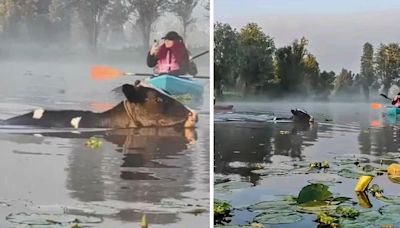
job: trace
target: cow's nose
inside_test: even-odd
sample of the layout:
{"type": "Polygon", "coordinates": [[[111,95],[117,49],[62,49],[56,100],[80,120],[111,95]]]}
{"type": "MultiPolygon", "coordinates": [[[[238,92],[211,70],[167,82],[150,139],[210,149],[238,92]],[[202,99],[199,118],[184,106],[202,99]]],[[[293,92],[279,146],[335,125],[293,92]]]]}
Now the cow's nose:
{"type": "Polygon", "coordinates": [[[198,118],[196,112],[195,112],[191,110],[190,111],[188,114],[187,118],[185,122],[184,127],[194,127],[197,122],[198,122],[198,118]]]}
{"type": "Polygon", "coordinates": [[[193,118],[196,123],[198,122],[198,118],[197,113],[191,110],[188,115],[190,117],[188,118],[193,118]]]}

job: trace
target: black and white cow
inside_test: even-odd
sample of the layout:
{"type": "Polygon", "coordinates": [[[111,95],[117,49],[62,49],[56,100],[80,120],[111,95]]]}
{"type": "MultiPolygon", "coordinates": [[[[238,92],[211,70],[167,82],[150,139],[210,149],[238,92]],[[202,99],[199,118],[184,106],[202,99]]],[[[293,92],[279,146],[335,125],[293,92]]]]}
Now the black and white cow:
{"type": "Polygon", "coordinates": [[[114,107],[107,111],[101,113],[97,113],[89,111],[65,110],[54,111],[48,110],[38,109],[32,112],[1,121],[0,123],[4,125],[23,125],[47,127],[53,127],[66,128],[70,127],[77,128],[127,128],[132,127],[136,128],[143,127],[164,127],[171,126],[194,127],[198,120],[195,112],[191,110],[181,103],[167,94],[155,88],[137,81],[135,85],[125,84],[121,87],[126,99],[114,107]]]}

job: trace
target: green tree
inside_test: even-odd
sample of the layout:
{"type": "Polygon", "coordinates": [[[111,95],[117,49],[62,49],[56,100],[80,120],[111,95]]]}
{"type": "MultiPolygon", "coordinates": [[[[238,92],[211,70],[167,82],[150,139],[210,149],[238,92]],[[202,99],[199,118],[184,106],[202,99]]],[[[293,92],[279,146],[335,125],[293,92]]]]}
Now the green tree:
{"type": "Polygon", "coordinates": [[[304,56],[302,63],[304,72],[304,76],[303,87],[307,88],[307,91],[319,92],[320,85],[320,72],[319,65],[317,61],[315,56],[309,53],[304,56]]]}
{"type": "Polygon", "coordinates": [[[134,14],[137,18],[136,23],[139,27],[141,29],[142,35],[143,46],[145,51],[149,50],[150,38],[150,34],[152,30],[152,26],[157,19],[163,14],[161,13],[167,12],[170,6],[170,0],[127,0],[129,4],[129,9],[128,7],[129,12],[134,14]]]}
{"type": "Polygon", "coordinates": [[[387,92],[390,86],[394,80],[400,77],[400,47],[398,43],[391,43],[387,45],[381,44],[375,56],[376,68],[376,72],[382,81],[383,87],[384,92],[387,92]]]}
{"type": "Polygon", "coordinates": [[[365,96],[368,101],[369,99],[369,87],[375,82],[374,63],[373,54],[374,56],[373,46],[369,43],[368,42],[364,44],[363,49],[363,53],[361,57],[361,67],[360,71],[361,75],[361,82],[364,93],[365,96]]]}
{"type": "Polygon", "coordinates": [[[334,89],[335,91],[335,95],[339,95],[348,94],[352,92],[351,90],[353,82],[353,76],[354,76],[352,72],[346,69],[342,69],[341,73],[337,76],[334,83],[335,83],[334,89]]]}
{"type": "Polygon", "coordinates": [[[6,36],[14,39],[20,37],[21,37],[19,33],[20,27],[22,23],[29,24],[37,14],[37,2],[34,0],[0,0],[0,9],[2,17],[1,20],[2,20],[3,30],[6,36]]]}
{"type": "MultiPolygon", "coordinates": [[[[285,93],[296,93],[305,92],[304,88],[302,88],[305,76],[306,75],[304,61],[307,55],[306,47],[308,42],[304,37],[299,40],[295,39],[291,46],[288,46],[278,49],[276,55],[277,68],[276,70],[277,76],[280,80],[280,85],[282,89],[285,93]]],[[[317,62],[314,57],[308,56],[312,58],[310,58],[310,67],[316,69],[308,69],[309,73],[311,73],[314,71],[319,71],[317,62]]],[[[312,76],[309,77],[310,81],[312,76]]]]}
{"type": "Polygon", "coordinates": [[[129,17],[129,11],[126,4],[125,0],[110,0],[110,2],[104,14],[104,20],[103,22],[106,27],[110,30],[112,35],[115,35],[112,37],[118,40],[118,38],[116,38],[122,34],[123,34],[123,25],[128,21],[129,17]]]}
{"type": "Polygon", "coordinates": [[[186,39],[186,35],[188,26],[196,21],[196,19],[192,17],[193,9],[198,5],[199,1],[200,0],[173,0],[172,4],[170,4],[170,11],[176,15],[181,21],[183,26],[183,35],[186,39]]]}
{"type": "Polygon", "coordinates": [[[215,92],[217,97],[222,97],[222,89],[223,85],[234,85],[235,83],[238,71],[238,65],[239,49],[238,35],[237,31],[231,28],[229,24],[223,24],[218,22],[214,24],[214,82],[215,92]]]}
{"type": "Polygon", "coordinates": [[[100,31],[100,26],[102,17],[109,2],[108,0],[76,0],[74,3],[74,7],[77,11],[80,18],[84,26],[87,31],[87,35],[88,41],[89,46],[93,52],[96,52],[98,40],[98,38],[100,31]]]}
{"type": "Polygon", "coordinates": [[[324,100],[327,100],[330,94],[334,87],[335,76],[335,72],[331,71],[330,72],[324,71],[320,74],[319,81],[319,85],[317,91],[316,91],[320,98],[324,100]]]}
{"type": "Polygon", "coordinates": [[[265,34],[259,26],[255,23],[250,23],[241,28],[239,35],[239,41],[241,52],[239,60],[240,70],[240,75],[241,79],[245,84],[244,86],[246,95],[255,90],[268,87],[268,83],[274,79],[273,56],[275,49],[273,39],[265,34]]]}
{"type": "Polygon", "coordinates": [[[66,4],[65,1],[61,0],[52,0],[51,3],[48,8],[49,8],[49,19],[52,24],[53,29],[52,30],[53,35],[54,37],[55,35],[56,39],[61,39],[65,40],[69,35],[71,30],[71,28],[72,8],[70,4],[66,4]]]}

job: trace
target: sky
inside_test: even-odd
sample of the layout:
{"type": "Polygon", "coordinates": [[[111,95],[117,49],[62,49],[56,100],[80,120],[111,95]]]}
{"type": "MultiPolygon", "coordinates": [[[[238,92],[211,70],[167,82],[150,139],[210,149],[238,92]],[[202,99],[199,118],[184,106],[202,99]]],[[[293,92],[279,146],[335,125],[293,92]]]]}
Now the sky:
{"type": "Polygon", "coordinates": [[[274,38],[276,47],[288,46],[296,38],[306,37],[309,41],[308,50],[315,55],[320,65],[320,69],[339,72],[343,67],[357,73],[360,69],[360,58],[362,54],[362,47],[365,42],[370,42],[376,49],[382,43],[386,44],[392,42],[400,43],[400,0],[394,0],[279,0],[214,0],[214,21],[228,23],[233,27],[238,29],[250,22],[254,22],[260,25],[265,33],[274,38]]]}

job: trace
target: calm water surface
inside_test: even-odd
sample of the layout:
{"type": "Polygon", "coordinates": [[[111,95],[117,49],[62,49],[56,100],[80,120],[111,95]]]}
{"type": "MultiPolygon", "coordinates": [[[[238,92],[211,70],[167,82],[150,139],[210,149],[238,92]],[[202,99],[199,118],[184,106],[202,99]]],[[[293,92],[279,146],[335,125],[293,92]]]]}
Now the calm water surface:
{"type": "MultiPolygon", "coordinates": [[[[345,178],[334,173],[289,173],[285,167],[292,166],[296,164],[307,165],[312,162],[319,162],[327,160],[332,168],[339,168],[344,157],[372,164],[383,169],[393,162],[400,162],[399,148],[400,144],[400,122],[382,115],[382,110],[372,110],[368,103],[290,103],[286,102],[274,103],[246,103],[233,103],[235,107],[234,113],[215,113],[215,170],[216,180],[228,179],[232,182],[248,183],[229,191],[215,190],[215,199],[225,200],[231,203],[235,209],[231,224],[246,225],[252,222],[256,214],[247,210],[248,206],[264,201],[276,200],[288,195],[297,196],[301,189],[310,183],[324,183],[329,185],[329,190],[336,196],[351,197],[353,201],[357,202],[357,198],[353,189],[357,181],[356,179],[345,178]],[[303,108],[316,118],[316,122],[312,125],[295,125],[290,122],[271,122],[272,116],[289,117],[292,108],[303,108]],[[262,168],[268,171],[264,173],[258,173],[253,171],[262,168]]],[[[386,195],[399,195],[400,185],[389,181],[386,175],[374,178],[373,183],[379,184],[386,195]]],[[[316,227],[315,215],[304,214],[302,221],[292,224],[280,224],[265,227],[316,227]]],[[[376,210],[384,204],[370,196],[373,207],[369,210],[376,210]]],[[[359,209],[358,205],[354,206],[359,209]]]]}
{"type": "MultiPolygon", "coordinates": [[[[76,132],[64,129],[30,129],[14,127],[0,129],[0,173],[0,227],[25,227],[27,223],[42,224],[47,219],[65,222],[61,225],[54,225],[50,227],[69,227],[68,222],[73,218],[78,218],[90,227],[138,227],[144,213],[151,227],[206,227],[209,223],[209,107],[206,101],[195,108],[200,113],[197,128],[193,130],[179,131],[172,129],[126,129],[105,131],[100,129],[76,132]],[[92,136],[98,137],[104,143],[98,150],[85,147],[85,141],[92,136]]],[[[129,77],[106,81],[94,81],[89,78],[89,63],[31,62],[10,62],[0,62],[0,120],[27,112],[39,107],[46,109],[73,109],[103,111],[120,102],[124,98],[110,91],[124,83],[131,83],[137,78],[129,77]]],[[[150,72],[142,67],[125,64],[111,65],[124,71],[150,72]]],[[[208,100],[209,82],[204,80],[205,91],[204,100],[208,100]]],[[[207,67],[200,67],[201,74],[208,75],[207,67]]]]}

